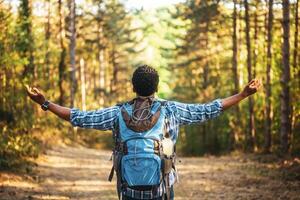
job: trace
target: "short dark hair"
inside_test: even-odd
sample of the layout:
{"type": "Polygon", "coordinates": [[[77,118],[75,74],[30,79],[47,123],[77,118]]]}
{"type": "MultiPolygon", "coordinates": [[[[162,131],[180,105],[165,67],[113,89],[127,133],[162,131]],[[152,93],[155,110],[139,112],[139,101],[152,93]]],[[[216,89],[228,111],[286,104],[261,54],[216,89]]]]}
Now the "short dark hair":
{"type": "Polygon", "coordinates": [[[139,66],[134,72],[132,77],[132,81],[133,87],[136,93],[141,96],[148,96],[153,94],[157,91],[159,80],[159,76],[157,71],[153,68],[147,65],[141,65],[143,66],[139,66]]]}

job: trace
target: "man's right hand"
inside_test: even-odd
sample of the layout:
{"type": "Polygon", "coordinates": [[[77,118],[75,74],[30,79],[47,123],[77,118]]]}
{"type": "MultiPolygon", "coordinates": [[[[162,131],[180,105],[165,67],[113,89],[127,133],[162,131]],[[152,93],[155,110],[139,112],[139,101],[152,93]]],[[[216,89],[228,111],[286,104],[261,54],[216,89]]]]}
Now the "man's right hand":
{"type": "MultiPolygon", "coordinates": [[[[50,102],[48,106],[49,111],[50,111],[59,117],[65,120],[70,121],[70,114],[71,112],[69,108],[65,107],[63,107],[54,103],[50,102]]],[[[35,102],[41,105],[46,101],[46,99],[40,90],[34,87],[32,88],[26,85],[26,88],[28,96],[35,102]]]]}
{"type": "Polygon", "coordinates": [[[40,90],[34,87],[33,88],[28,86],[29,85],[24,86],[26,87],[27,93],[30,98],[35,102],[41,105],[46,101],[46,99],[40,90]]]}

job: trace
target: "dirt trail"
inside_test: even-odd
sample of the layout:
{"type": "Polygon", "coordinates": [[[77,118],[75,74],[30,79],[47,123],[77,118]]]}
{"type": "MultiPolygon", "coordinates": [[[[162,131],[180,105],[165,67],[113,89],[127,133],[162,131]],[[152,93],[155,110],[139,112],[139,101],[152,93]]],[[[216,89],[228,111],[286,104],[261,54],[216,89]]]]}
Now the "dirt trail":
{"type": "MultiPolygon", "coordinates": [[[[80,147],[56,147],[51,150],[47,150],[47,154],[38,159],[38,171],[34,181],[30,181],[4,173],[0,173],[0,200],[89,200],[117,200],[115,190],[115,182],[110,183],[106,180],[111,167],[110,156],[110,151],[97,150],[80,147]]],[[[223,156],[221,157],[185,158],[180,158],[181,162],[177,164],[180,177],[180,181],[176,184],[175,193],[176,200],[205,199],[264,199],[300,199],[300,181],[282,181],[267,174],[269,169],[274,165],[258,163],[249,159],[244,156],[223,156]],[[258,171],[265,172],[266,176],[256,172],[258,171]]]]}

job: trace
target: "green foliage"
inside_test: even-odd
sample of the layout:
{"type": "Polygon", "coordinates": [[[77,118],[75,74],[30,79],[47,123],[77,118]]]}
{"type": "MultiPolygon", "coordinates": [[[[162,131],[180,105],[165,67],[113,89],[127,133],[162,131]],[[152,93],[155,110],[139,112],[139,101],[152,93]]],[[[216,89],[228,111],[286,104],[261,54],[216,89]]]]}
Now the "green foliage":
{"type": "Polygon", "coordinates": [[[29,133],[25,133],[24,130],[17,131],[15,130],[10,130],[4,129],[1,134],[0,143],[0,168],[3,169],[14,169],[19,167],[25,163],[27,162],[26,157],[32,157],[36,158],[38,155],[40,151],[40,142],[36,137],[29,133]]]}
{"type": "MultiPolygon", "coordinates": [[[[231,95],[234,87],[232,68],[232,6],[226,1],[199,1],[191,0],[167,7],[154,10],[127,10],[122,2],[117,0],[76,1],[76,28],[77,32],[76,45],[76,81],[78,86],[75,98],[75,106],[83,109],[84,105],[81,89],[86,89],[86,109],[90,110],[110,106],[133,97],[131,82],[131,74],[135,67],[141,64],[153,65],[160,73],[159,97],[167,99],[193,103],[202,103],[231,95]],[[84,64],[84,72],[81,71],[80,59],[84,64]],[[80,88],[84,84],[86,88],[80,88]]],[[[58,13],[57,2],[41,1],[43,6],[36,8],[32,7],[33,2],[29,0],[21,0],[17,9],[11,8],[7,0],[0,3],[0,131],[0,166],[7,168],[18,165],[17,161],[25,161],[27,157],[36,157],[41,149],[51,131],[56,132],[67,141],[75,139],[70,128],[53,116],[48,116],[35,107],[26,96],[24,84],[29,84],[40,87],[51,101],[63,103],[68,106],[70,99],[69,41],[67,4],[63,1],[61,17],[58,13]],[[58,23],[62,21],[62,31],[58,23]],[[38,134],[33,134],[38,129],[38,134]]],[[[231,136],[234,131],[239,131],[236,147],[242,149],[245,144],[245,133],[248,128],[248,105],[246,101],[239,106],[240,124],[233,126],[236,117],[233,110],[226,111],[218,118],[207,123],[181,128],[177,148],[179,153],[189,155],[220,154],[230,151],[231,136]]],[[[281,45],[282,35],[280,22],[275,20],[273,32],[271,81],[272,87],[272,151],[276,152],[279,146],[280,114],[280,104],[279,97],[281,90],[280,84],[281,68],[281,45]]],[[[250,17],[252,21],[256,13],[258,17],[258,32],[256,44],[254,38],[254,23],[251,24],[251,41],[257,55],[255,69],[256,75],[265,83],[266,49],[265,37],[266,7],[265,2],[260,2],[257,9],[250,3],[250,17]]],[[[299,98],[299,64],[292,71],[291,93],[293,105],[291,148],[292,153],[299,154],[300,150],[299,120],[300,106],[296,103],[299,98]]],[[[238,6],[238,70],[240,87],[247,82],[246,56],[246,48],[244,40],[244,9],[238,6]]],[[[264,144],[265,114],[265,95],[263,90],[254,97],[256,130],[255,142],[259,151],[264,144]]],[[[112,141],[109,134],[80,130],[77,138],[89,146],[111,148],[112,141]]],[[[281,19],[282,14],[279,7],[274,7],[275,19],[281,19]]],[[[291,33],[296,29],[291,21],[291,33]]]]}
{"type": "MultiPolygon", "coordinates": [[[[215,98],[222,98],[231,95],[234,85],[234,78],[231,67],[232,51],[232,8],[226,2],[214,1],[195,1],[191,0],[168,8],[166,12],[170,14],[168,18],[162,11],[157,11],[160,24],[164,24],[168,31],[162,35],[167,42],[161,43],[160,54],[166,59],[168,59],[168,66],[172,73],[172,78],[170,98],[186,102],[196,103],[201,102],[207,102],[215,98]]],[[[190,155],[202,155],[208,153],[217,154],[229,151],[231,133],[238,130],[239,134],[235,146],[240,149],[244,149],[245,144],[245,134],[248,130],[248,122],[249,118],[248,103],[244,102],[239,106],[240,120],[240,125],[232,127],[231,123],[235,120],[234,112],[230,110],[223,113],[221,117],[208,123],[185,128],[181,130],[181,135],[179,138],[179,149],[184,153],[190,155]]],[[[272,110],[273,114],[272,121],[272,150],[277,152],[280,142],[280,137],[279,133],[280,127],[280,94],[281,90],[280,81],[282,61],[281,43],[282,35],[280,24],[276,21],[274,22],[272,51],[273,55],[272,76],[272,110]]],[[[255,62],[253,60],[253,67],[257,78],[265,82],[266,65],[265,34],[258,32],[256,42],[254,36],[254,28],[252,24],[251,31],[251,42],[254,49],[254,55],[257,55],[255,62]]],[[[258,151],[262,150],[264,143],[265,121],[265,100],[264,87],[260,92],[253,97],[255,102],[254,110],[255,114],[255,127],[256,131],[255,142],[258,151]]],[[[238,12],[238,65],[239,83],[240,87],[247,83],[246,52],[244,29],[245,25],[242,17],[245,11],[241,8],[238,12]]],[[[294,101],[294,128],[291,140],[293,152],[299,151],[299,138],[297,132],[299,128],[299,110],[297,105],[294,101]]],[[[262,30],[266,27],[263,23],[266,11],[264,7],[264,3],[260,2],[257,10],[251,8],[250,13],[251,21],[256,13],[258,17],[258,30],[262,30]]],[[[296,98],[299,93],[297,87],[293,87],[292,98],[296,98]]],[[[273,14],[277,17],[280,17],[282,11],[276,7],[273,14]]],[[[299,76],[294,78],[299,81],[299,76]]],[[[291,32],[295,31],[291,28],[291,32]]]]}
{"type": "MultiPolygon", "coordinates": [[[[39,152],[39,141],[30,132],[31,129],[34,123],[33,108],[28,104],[23,84],[23,80],[26,81],[29,76],[23,76],[24,68],[22,67],[31,62],[28,60],[26,47],[30,42],[26,33],[29,25],[26,20],[25,24],[14,23],[15,17],[10,14],[10,8],[3,3],[2,2],[0,9],[0,27],[4,27],[3,28],[0,34],[0,49],[1,82],[0,86],[1,90],[0,99],[0,167],[2,168],[11,169],[20,165],[25,162],[24,158],[28,156],[31,157],[36,157],[39,152]],[[24,43],[20,44],[21,39],[24,43]]],[[[28,17],[28,11],[23,10],[21,14],[28,17]]],[[[25,2],[24,6],[27,8],[25,2]]]]}

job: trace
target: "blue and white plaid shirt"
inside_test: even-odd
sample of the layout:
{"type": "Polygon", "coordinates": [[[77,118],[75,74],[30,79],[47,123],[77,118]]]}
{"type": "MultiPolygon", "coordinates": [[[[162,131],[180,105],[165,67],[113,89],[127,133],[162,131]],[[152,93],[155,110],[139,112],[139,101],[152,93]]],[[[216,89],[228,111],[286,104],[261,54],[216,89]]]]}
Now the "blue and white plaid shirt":
{"type": "MultiPolygon", "coordinates": [[[[175,144],[178,137],[179,127],[180,125],[184,125],[203,122],[218,116],[222,110],[222,103],[220,98],[209,103],[203,104],[190,104],[182,103],[174,101],[167,101],[166,106],[166,112],[165,125],[166,129],[170,134],[173,141],[175,144]]],[[[81,111],[75,108],[71,109],[71,113],[70,120],[73,126],[76,126],[84,128],[89,128],[101,130],[113,130],[115,126],[116,121],[121,110],[121,106],[118,105],[107,108],[91,111],[81,111]]],[[[170,183],[172,186],[175,182],[176,172],[170,173],[170,183]]],[[[134,198],[138,196],[142,200],[141,194],[136,194],[131,191],[130,196],[134,198]]],[[[159,99],[161,101],[165,100],[159,99]]],[[[145,200],[148,196],[144,198],[145,200]]]]}

